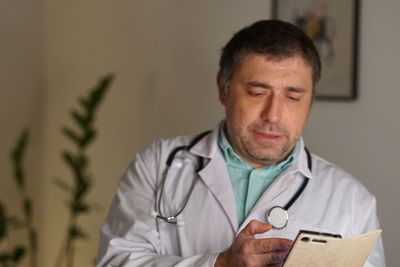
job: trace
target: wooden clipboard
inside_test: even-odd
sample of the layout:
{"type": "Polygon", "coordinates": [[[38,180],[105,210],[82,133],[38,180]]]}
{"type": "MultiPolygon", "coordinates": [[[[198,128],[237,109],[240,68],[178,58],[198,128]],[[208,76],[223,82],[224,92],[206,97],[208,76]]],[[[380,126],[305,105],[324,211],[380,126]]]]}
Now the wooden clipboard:
{"type": "Polygon", "coordinates": [[[335,235],[324,233],[305,231],[300,231],[283,265],[283,267],[307,267],[311,266],[316,267],[352,267],[363,266],[375,244],[381,234],[382,230],[377,230],[372,232],[371,232],[351,238],[341,239],[340,235],[335,235]]]}

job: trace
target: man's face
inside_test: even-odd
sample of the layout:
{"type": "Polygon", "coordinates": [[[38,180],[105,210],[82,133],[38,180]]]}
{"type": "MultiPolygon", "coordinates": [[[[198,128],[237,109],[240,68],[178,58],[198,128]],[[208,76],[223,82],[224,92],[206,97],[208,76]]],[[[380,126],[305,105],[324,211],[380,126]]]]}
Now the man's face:
{"type": "Polygon", "coordinates": [[[227,136],[235,152],[254,167],[262,167],[282,161],[289,155],[302,132],[308,116],[312,100],[312,68],[299,56],[289,57],[278,61],[272,59],[267,56],[258,54],[249,54],[244,57],[239,67],[234,72],[228,89],[223,88],[219,77],[218,80],[220,101],[225,107],[226,116],[227,136]]]}

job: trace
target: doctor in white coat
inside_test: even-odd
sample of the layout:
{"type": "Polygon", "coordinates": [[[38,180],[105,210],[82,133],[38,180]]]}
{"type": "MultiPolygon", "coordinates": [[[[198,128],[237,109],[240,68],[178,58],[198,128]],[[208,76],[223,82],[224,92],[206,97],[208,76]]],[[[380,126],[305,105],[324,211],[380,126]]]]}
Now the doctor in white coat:
{"type": "MultiPolygon", "coordinates": [[[[259,21],[235,34],[223,49],[217,81],[221,103],[225,106],[226,118],[210,132],[200,136],[182,136],[167,140],[159,140],[138,153],[122,178],[108,216],[101,230],[101,242],[96,266],[280,266],[285,258],[299,229],[336,233],[346,238],[379,229],[375,198],[355,179],[343,170],[315,155],[307,152],[301,135],[311,107],[315,87],[320,77],[321,67],[318,54],[311,40],[291,24],[278,21],[259,21]],[[274,228],[269,224],[268,215],[272,207],[286,207],[288,219],[284,227],[274,228]]],[[[364,266],[385,267],[382,240],[379,240],[364,266]]]]}

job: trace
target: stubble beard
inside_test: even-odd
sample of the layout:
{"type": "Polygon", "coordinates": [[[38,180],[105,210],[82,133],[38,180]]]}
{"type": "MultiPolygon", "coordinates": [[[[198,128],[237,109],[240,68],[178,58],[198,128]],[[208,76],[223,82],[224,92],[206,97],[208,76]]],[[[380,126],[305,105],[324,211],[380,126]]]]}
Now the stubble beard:
{"type": "Polygon", "coordinates": [[[237,131],[233,130],[234,138],[237,142],[239,153],[243,155],[248,159],[262,166],[266,166],[270,165],[275,164],[284,160],[288,156],[290,152],[293,148],[295,142],[290,139],[290,136],[287,131],[280,129],[279,130],[273,129],[270,125],[268,130],[283,135],[284,139],[282,142],[274,144],[274,143],[263,142],[260,140],[255,139],[252,135],[252,131],[256,130],[257,131],[264,132],[267,127],[250,126],[247,130],[241,130],[237,131]]]}

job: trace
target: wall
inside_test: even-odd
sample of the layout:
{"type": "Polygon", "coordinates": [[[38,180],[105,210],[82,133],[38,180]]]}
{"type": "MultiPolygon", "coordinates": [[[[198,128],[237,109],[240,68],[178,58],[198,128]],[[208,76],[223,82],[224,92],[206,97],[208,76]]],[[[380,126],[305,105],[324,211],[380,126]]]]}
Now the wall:
{"type": "Polygon", "coordinates": [[[398,162],[400,127],[399,119],[400,115],[400,106],[397,101],[400,97],[400,92],[398,83],[400,54],[397,50],[400,46],[400,37],[398,28],[400,21],[398,14],[400,10],[400,2],[395,0],[381,2],[367,0],[362,2],[361,13],[360,37],[359,88],[360,96],[358,101],[349,103],[321,102],[315,103],[305,135],[305,139],[312,150],[345,169],[358,178],[377,198],[379,215],[383,232],[387,266],[397,266],[400,261],[397,244],[400,237],[400,231],[396,223],[400,218],[399,208],[396,206],[400,184],[399,180],[400,176],[396,167],[398,162]]]}
{"type": "MultiPolygon", "coordinates": [[[[43,41],[42,6],[40,2],[27,0],[20,1],[0,1],[0,94],[0,202],[6,205],[8,215],[21,215],[21,201],[13,179],[10,158],[10,152],[23,128],[30,128],[30,139],[24,164],[26,171],[26,183],[30,196],[34,198],[34,208],[36,215],[40,216],[40,206],[42,182],[40,178],[39,168],[41,161],[41,143],[42,139],[41,132],[41,105],[43,101],[43,89],[44,85],[43,72],[43,41]]],[[[22,237],[26,233],[18,231],[12,233],[9,244],[14,244],[18,241],[15,237],[22,237]]],[[[1,242],[0,247],[5,250],[6,244],[1,242]]]]}

